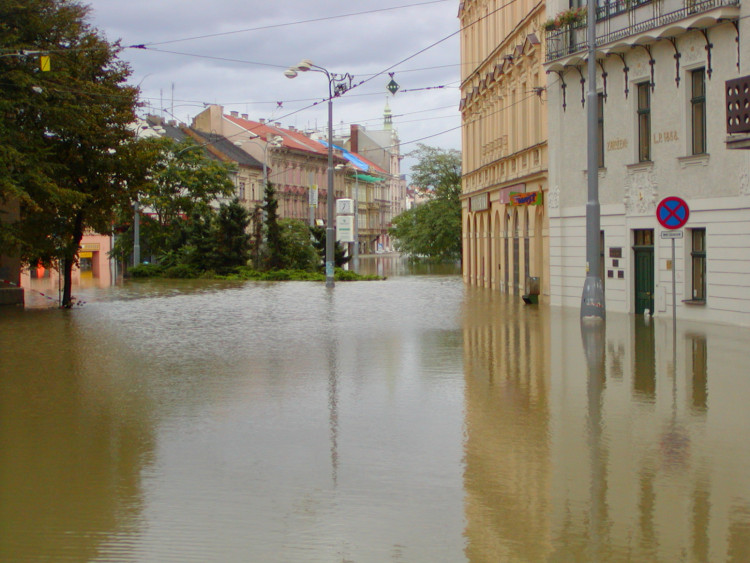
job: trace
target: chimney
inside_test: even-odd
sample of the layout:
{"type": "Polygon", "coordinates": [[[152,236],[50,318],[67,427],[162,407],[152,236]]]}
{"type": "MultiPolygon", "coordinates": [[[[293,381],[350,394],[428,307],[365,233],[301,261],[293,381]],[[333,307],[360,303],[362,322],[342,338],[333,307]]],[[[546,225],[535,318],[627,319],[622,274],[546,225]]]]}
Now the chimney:
{"type": "Polygon", "coordinates": [[[281,123],[279,122],[275,122],[274,124],[275,126],[280,128],[281,127],[281,123]]]}
{"type": "Polygon", "coordinates": [[[296,131],[296,128],[294,126],[290,126],[287,128],[291,131],[296,131]]]}
{"type": "Polygon", "coordinates": [[[359,125],[355,124],[351,124],[350,129],[350,148],[351,152],[359,154],[358,139],[359,125]]]}
{"type": "Polygon", "coordinates": [[[265,124],[266,121],[265,118],[260,118],[259,121],[260,124],[265,124]]]}
{"type": "Polygon", "coordinates": [[[239,117],[239,113],[236,111],[230,111],[230,115],[233,117],[239,117]]]}
{"type": "Polygon", "coordinates": [[[176,124],[176,120],[169,120],[168,123],[169,126],[176,127],[177,123],[176,124]]]}
{"type": "Polygon", "coordinates": [[[247,120],[248,118],[248,114],[241,114],[242,119],[243,119],[247,120]]]}

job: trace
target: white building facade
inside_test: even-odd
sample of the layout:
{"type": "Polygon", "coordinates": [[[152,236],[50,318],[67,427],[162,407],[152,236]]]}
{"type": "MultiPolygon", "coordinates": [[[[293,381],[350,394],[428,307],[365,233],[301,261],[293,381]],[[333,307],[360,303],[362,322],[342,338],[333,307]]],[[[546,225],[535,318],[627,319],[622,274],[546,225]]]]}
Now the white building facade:
{"type": "MultiPolygon", "coordinates": [[[[750,33],[749,10],[737,0],[650,0],[600,2],[597,9],[597,63],[599,182],[602,251],[601,264],[607,311],[672,316],[672,283],[674,267],[676,318],[750,326],[750,150],[732,150],[727,142],[725,82],[750,74],[750,55],[745,42],[750,33]],[[682,198],[689,208],[689,217],[678,239],[665,238],[656,214],[659,203],[671,196],[682,198]],[[672,239],[675,244],[675,261],[672,260],[672,239]]],[[[550,20],[546,37],[546,67],[548,74],[549,149],[550,299],[552,304],[579,307],[586,271],[586,207],[587,197],[585,93],[587,89],[586,21],[556,27],[550,20]]],[[[547,14],[559,14],[568,10],[568,0],[553,0],[547,4],[547,14]]]]}

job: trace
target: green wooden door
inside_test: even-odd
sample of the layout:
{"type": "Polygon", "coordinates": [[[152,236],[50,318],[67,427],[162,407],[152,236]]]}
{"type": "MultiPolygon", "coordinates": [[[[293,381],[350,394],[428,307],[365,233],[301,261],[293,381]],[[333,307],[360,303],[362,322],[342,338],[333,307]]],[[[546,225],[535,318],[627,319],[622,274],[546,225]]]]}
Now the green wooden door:
{"type": "Polygon", "coordinates": [[[653,246],[634,246],[635,256],[635,314],[642,314],[647,308],[652,314],[654,310],[654,255],[653,246]]]}

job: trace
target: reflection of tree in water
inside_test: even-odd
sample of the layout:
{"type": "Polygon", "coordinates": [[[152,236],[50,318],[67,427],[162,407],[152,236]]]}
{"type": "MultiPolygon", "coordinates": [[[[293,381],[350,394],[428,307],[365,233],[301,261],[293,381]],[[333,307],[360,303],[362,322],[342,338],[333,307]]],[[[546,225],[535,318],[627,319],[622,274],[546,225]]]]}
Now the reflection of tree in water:
{"type": "Polygon", "coordinates": [[[71,559],[84,561],[96,558],[104,541],[136,525],[141,506],[140,476],[153,448],[153,438],[148,421],[143,415],[143,406],[128,400],[127,390],[107,389],[107,381],[115,378],[106,358],[97,353],[96,336],[78,333],[69,314],[56,311],[45,314],[38,325],[27,323],[20,325],[26,331],[0,335],[8,346],[0,357],[0,450],[0,520],[3,524],[0,539],[0,561],[71,559]],[[43,347],[33,344],[42,341],[43,347]]]}

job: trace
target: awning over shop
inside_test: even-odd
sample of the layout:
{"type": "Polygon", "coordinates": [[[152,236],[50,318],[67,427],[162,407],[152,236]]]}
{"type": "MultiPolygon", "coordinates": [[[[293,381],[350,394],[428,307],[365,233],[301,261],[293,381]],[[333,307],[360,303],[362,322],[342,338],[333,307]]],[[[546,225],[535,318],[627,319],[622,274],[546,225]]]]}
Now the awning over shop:
{"type": "Polygon", "coordinates": [[[365,174],[357,173],[358,174],[354,174],[354,176],[358,181],[362,181],[368,183],[373,183],[383,181],[383,178],[380,178],[365,174]]]}

